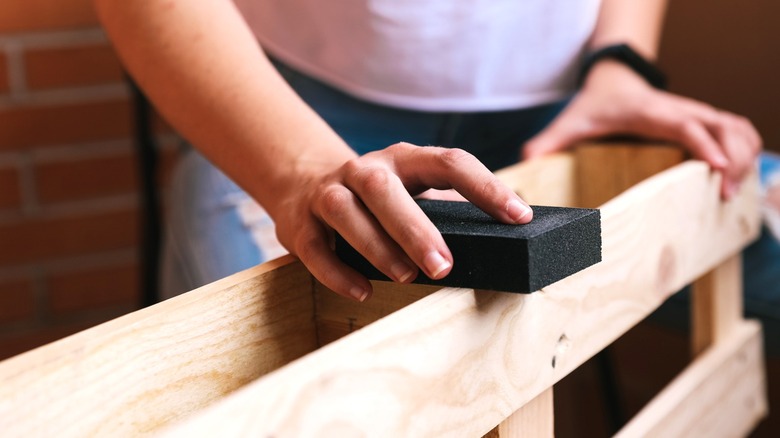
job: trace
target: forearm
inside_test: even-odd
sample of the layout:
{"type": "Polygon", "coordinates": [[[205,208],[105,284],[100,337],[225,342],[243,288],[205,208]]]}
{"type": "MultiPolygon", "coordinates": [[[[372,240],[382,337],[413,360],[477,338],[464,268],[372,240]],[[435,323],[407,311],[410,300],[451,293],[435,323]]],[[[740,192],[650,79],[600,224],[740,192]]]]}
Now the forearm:
{"type": "Polygon", "coordinates": [[[296,179],[305,178],[308,172],[337,167],[356,155],[287,85],[264,54],[232,2],[224,0],[147,0],[141,1],[95,0],[99,15],[124,64],[158,109],[176,129],[253,196],[271,210],[283,191],[296,179]]]}
{"type": "Polygon", "coordinates": [[[602,0],[602,4],[597,25],[589,43],[590,49],[595,49],[612,44],[627,43],[640,53],[650,59],[654,59],[657,57],[667,0],[602,0]]]}

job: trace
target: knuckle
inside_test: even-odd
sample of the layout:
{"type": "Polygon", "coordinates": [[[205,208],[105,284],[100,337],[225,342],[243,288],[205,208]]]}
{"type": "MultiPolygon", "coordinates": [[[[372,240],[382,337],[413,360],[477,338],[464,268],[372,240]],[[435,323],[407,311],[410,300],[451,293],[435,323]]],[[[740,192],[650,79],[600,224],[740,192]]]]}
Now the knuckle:
{"type": "Polygon", "coordinates": [[[474,157],[463,149],[453,148],[443,150],[437,155],[440,165],[445,169],[454,169],[469,164],[473,164],[474,157]]]}
{"type": "Polygon", "coordinates": [[[717,128],[723,131],[733,131],[739,128],[741,123],[737,116],[733,114],[726,112],[720,112],[718,120],[717,128]]]}
{"type": "Polygon", "coordinates": [[[391,157],[401,156],[412,152],[420,148],[407,142],[399,142],[388,146],[378,153],[389,155],[391,157]]]}
{"type": "Polygon", "coordinates": [[[479,193],[483,196],[487,198],[493,198],[496,194],[500,192],[502,188],[502,184],[495,178],[491,178],[483,182],[479,188],[479,193]]]}
{"type": "Polygon", "coordinates": [[[698,105],[702,112],[708,115],[713,118],[719,116],[717,115],[724,112],[719,109],[711,104],[706,102],[694,101],[696,106],[698,105]]]}
{"type": "Polygon", "coordinates": [[[349,160],[342,165],[342,169],[347,175],[351,175],[359,172],[364,165],[364,160],[359,157],[355,158],[349,160]]]}
{"type": "Polygon", "coordinates": [[[333,218],[340,217],[352,202],[354,196],[346,187],[339,185],[329,185],[322,189],[321,195],[317,198],[319,199],[318,206],[321,213],[324,217],[333,218]]]}
{"type": "Polygon", "coordinates": [[[694,119],[690,118],[684,118],[678,122],[678,128],[683,137],[689,139],[693,139],[697,138],[700,131],[700,126],[698,121],[694,119]]]}
{"type": "Polygon", "coordinates": [[[357,184],[361,187],[363,193],[364,193],[368,196],[379,196],[386,193],[390,187],[393,176],[389,170],[384,168],[365,168],[356,175],[357,184]]]}
{"type": "Polygon", "coordinates": [[[378,240],[372,239],[366,239],[359,243],[358,251],[369,259],[373,259],[376,255],[381,253],[380,248],[381,244],[378,240]]]}
{"type": "Polygon", "coordinates": [[[306,263],[316,259],[316,254],[318,246],[315,237],[307,233],[301,233],[295,241],[294,245],[295,253],[300,259],[306,263]]]}
{"type": "Polygon", "coordinates": [[[403,141],[394,144],[386,148],[394,151],[399,150],[405,150],[417,147],[411,144],[412,143],[404,142],[403,141]]]}

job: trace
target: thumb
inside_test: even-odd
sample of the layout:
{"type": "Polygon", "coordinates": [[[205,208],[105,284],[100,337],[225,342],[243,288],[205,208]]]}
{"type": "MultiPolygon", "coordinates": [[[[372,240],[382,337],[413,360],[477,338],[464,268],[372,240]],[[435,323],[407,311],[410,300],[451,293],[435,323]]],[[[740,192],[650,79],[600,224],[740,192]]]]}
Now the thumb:
{"type": "Polygon", "coordinates": [[[530,159],[539,157],[566,149],[575,143],[585,138],[582,131],[568,128],[566,124],[559,118],[525,143],[522,154],[524,159],[530,159]]]}

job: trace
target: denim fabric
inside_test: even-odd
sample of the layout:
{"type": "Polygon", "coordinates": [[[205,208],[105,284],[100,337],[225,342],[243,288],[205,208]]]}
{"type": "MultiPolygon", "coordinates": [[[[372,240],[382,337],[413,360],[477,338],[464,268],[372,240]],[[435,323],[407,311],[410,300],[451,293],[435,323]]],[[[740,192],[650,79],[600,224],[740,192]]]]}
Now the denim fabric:
{"type": "Polygon", "coordinates": [[[255,265],[263,260],[261,251],[250,237],[250,229],[239,215],[238,205],[249,200],[248,196],[228,178],[201,155],[191,148],[186,148],[173,175],[169,197],[170,203],[166,218],[166,237],[163,252],[161,283],[161,298],[167,298],[185,292],[255,265]]]}
{"type": "MultiPolygon", "coordinates": [[[[745,296],[745,308],[749,315],[763,319],[772,318],[780,325],[780,243],[776,238],[780,234],[780,230],[774,230],[774,234],[769,230],[769,225],[778,226],[767,221],[758,240],[746,248],[743,254],[743,273],[745,296]]],[[[770,184],[780,185],[780,155],[769,153],[762,153],[759,163],[760,177],[763,190],[767,190],[770,184]]],[[[768,206],[765,201],[764,209],[774,208],[772,214],[776,215],[780,214],[780,206],[768,206]]],[[[770,215],[770,211],[765,211],[765,220],[770,215]]]]}
{"type": "Polygon", "coordinates": [[[423,146],[429,145],[462,148],[477,156],[489,169],[494,170],[518,162],[521,144],[545,127],[562,109],[566,102],[555,103],[524,109],[508,111],[468,113],[448,112],[421,112],[383,106],[356,99],[340,91],[299,73],[277,62],[277,69],[303,99],[320,114],[331,127],[356,151],[361,154],[377,150],[402,141],[423,146]]]}

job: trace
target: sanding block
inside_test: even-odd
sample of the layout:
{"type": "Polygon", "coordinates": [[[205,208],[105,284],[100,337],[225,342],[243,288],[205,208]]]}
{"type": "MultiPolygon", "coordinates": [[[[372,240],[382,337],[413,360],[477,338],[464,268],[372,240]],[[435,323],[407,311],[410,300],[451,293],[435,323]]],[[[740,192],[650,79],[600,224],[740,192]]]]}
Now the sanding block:
{"type": "MultiPolygon", "coordinates": [[[[532,206],[534,214],[531,223],[520,225],[503,224],[497,221],[469,202],[418,200],[418,204],[441,233],[452,253],[454,262],[450,273],[444,279],[432,280],[421,271],[413,283],[524,293],[533,292],[601,261],[601,230],[599,210],[559,207],[532,206]]],[[[375,268],[337,233],[336,240],[336,253],[340,259],[371,280],[391,280],[375,268]]]]}

